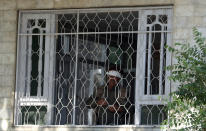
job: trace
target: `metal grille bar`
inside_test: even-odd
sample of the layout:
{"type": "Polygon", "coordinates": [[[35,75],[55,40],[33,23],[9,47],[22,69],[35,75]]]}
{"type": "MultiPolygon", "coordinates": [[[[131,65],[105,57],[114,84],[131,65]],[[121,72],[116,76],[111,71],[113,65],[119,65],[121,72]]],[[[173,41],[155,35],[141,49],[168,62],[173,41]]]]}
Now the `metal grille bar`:
{"type": "MultiPolygon", "coordinates": [[[[75,70],[75,81],[74,96],[74,103],[73,118],[73,123],[75,126],[75,117],[76,115],[75,116],[76,110],[75,111],[76,108],[76,95],[77,81],[77,74],[78,64],[77,66],[78,60],[78,49],[79,39],[79,35],[77,34],[76,37],[76,55],[75,70]]],[[[79,31],[79,13],[77,13],[77,32],[79,31]]]]}
{"type": "Polygon", "coordinates": [[[162,33],[160,32],[165,33],[172,33],[172,31],[130,31],[132,32],[128,31],[124,31],[126,32],[81,32],[77,33],[79,32],[75,33],[53,33],[39,34],[31,34],[33,33],[29,34],[25,34],[21,33],[17,35],[21,36],[25,36],[30,35],[28,36],[33,35],[41,35],[45,36],[50,35],[48,36],[52,35],[50,36],[66,35],[73,35],[77,34],[77,35],[92,34],[114,34],[118,33],[123,34],[132,34],[130,33],[138,34],[153,33],[162,33]]]}

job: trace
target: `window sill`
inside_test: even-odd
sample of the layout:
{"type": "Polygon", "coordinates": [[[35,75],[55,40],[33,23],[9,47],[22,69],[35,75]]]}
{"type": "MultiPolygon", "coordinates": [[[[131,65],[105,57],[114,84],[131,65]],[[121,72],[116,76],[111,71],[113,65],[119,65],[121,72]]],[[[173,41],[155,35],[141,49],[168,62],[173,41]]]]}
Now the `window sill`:
{"type": "Polygon", "coordinates": [[[164,125],[165,126],[157,125],[90,125],[92,126],[88,125],[14,125],[14,127],[25,127],[25,128],[29,127],[36,128],[34,127],[43,128],[158,128],[166,126],[164,125]]]}

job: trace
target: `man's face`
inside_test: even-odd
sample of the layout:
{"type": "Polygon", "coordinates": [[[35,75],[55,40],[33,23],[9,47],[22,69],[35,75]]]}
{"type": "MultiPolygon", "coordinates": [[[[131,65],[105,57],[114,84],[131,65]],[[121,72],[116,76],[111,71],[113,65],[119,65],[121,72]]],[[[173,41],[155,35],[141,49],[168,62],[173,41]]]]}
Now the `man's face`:
{"type": "Polygon", "coordinates": [[[115,86],[116,84],[117,86],[118,81],[119,83],[120,78],[113,76],[108,76],[108,84],[109,88],[111,88],[115,86]]]}

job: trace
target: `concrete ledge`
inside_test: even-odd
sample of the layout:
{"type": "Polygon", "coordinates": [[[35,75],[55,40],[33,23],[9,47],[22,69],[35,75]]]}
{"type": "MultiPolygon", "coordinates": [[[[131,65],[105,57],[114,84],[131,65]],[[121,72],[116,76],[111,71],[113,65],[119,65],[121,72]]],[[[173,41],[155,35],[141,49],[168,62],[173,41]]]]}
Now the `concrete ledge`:
{"type": "Polygon", "coordinates": [[[109,126],[111,127],[92,127],[84,126],[80,127],[78,126],[74,127],[76,126],[71,127],[65,126],[53,126],[47,127],[31,126],[16,126],[12,129],[14,129],[14,131],[24,131],[22,130],[27,131],[52,131],[50,130],[55,131],[159,131],[161,130],[160,127],[148,126],[147,127],[145,126],[135,127],[137,126],[132,126],[128,127],[130,126],[125,127],[123,126],[115,127],[109,126]]]}

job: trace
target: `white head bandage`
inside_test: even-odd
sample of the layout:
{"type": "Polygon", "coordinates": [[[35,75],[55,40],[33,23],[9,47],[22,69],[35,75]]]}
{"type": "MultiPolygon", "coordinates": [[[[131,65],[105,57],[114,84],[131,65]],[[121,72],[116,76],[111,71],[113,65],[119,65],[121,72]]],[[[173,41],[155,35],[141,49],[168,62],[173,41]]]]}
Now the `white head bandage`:
{"type": "Polygon", "coordinates": [[[121,74],[117,71],[113,70],[111,70],[105,73],[110,76],[114,76],[120,78],[122,78],[121,74]]]}

